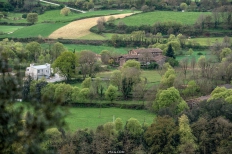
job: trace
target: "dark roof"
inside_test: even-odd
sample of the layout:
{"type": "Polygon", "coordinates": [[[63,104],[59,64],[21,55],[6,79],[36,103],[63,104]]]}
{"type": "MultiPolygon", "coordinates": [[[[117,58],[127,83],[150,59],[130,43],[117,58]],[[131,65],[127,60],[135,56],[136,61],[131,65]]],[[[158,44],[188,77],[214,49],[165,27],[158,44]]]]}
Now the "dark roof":
{"type": "Polygon", "coordinates": [[[139,53],[149,52],[152,53],[162,53],[163,51],[161,49],[157,48],[138,48],[140,49],[135,49],[131,50],[131,51],[139,53]]]}

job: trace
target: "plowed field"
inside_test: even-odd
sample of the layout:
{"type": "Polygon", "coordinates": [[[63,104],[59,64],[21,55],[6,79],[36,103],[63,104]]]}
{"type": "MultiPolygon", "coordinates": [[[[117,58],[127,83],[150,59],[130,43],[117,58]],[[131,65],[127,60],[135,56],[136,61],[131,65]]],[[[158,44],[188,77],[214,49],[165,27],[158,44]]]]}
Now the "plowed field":
{"type": "MultiPolygon", "coordinates": [[[[75,39],[81,37],[82,37],[91,33],[90,31],[89,31],[91,27],[95,26],[97,24],[97,20],[101,17],[93,17],[95,18],[91,18],[79,20],[72,22],[65,26],[58,29],[52,33],[49,37],[49,38],[53,38],[55,39],[59,38],[68,39],[75,39]]],[[[116,18],[123,18],[127,16],[129,16],[133,13],[126,13],[128,14],[112,15],[111,16],[114,16],[116,18]]],[[[104,16],[107,21],[110,16],[104,16]]]]}

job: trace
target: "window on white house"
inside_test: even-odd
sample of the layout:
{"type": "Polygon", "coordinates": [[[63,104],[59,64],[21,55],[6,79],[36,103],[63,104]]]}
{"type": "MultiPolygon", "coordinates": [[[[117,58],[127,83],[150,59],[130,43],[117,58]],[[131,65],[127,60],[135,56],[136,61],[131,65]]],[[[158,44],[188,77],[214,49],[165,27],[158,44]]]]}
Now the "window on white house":
{"type": "Polygon", "coordinates": [[[37,73],[40,73],[40,70],[37,70],[37,73]]]}

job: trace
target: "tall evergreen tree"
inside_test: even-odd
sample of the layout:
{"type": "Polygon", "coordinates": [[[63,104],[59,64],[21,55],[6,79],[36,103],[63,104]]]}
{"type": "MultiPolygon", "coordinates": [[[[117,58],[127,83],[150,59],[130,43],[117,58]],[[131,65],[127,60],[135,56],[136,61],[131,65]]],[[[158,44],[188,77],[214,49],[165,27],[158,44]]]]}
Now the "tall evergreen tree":
{"type": "Polygon", "coordinates": [[[171,44],[168,45],[168,51],[167,49],[166,56],[169,57],[170,57],[174,59],[176,58],[175,55],[174,51],[171,44]]]}

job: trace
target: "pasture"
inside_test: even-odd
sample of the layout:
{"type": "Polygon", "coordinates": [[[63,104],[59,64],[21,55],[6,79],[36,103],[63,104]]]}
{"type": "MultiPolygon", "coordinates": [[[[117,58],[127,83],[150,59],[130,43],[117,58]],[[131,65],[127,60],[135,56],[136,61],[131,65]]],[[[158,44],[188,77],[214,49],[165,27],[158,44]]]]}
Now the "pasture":
{"type": "Polygon", "coordinates": [[[132,117],[137,119],[142,125],[144,122],[149,124],[150,125],[155,117],[155,115],[145,110],[133,110],[129,109],[111,108],[76,108],[72,107],[74,108],[69,108],[69,113],[65,119],[68,125],[70,131],[75,131],[78,129],[82,129],[87,128],[96,129],[97,126],[104,124],[108,122],[112,122],[113,121],[113,117],[122,119],[124,125],[125,125],[127,120],[132,117]]]}
{"type": "Polygon", "coordinates": [[[0,32],[6,33],[10,33],[20,29],[24,27],[22,26],[0,26],[0,32]]]}
{"type": "MultiPolygon", "coordinates": [[[[146,123],[150,125],[153,121],[155,117],[156,117],[154,113],[149,112],[145,110],[126,109],[114,108],[87,108],[67,107],[63,108],[63,107],[59,110],[66,113],[65,121],[67,125],[67,129],[72,132],[77,130],[78,129],[82,129],[86,128],[95,129],[100,125],[104,124],[108,122],[112,122],[114,116],[114,119],[119,118],[123,119],[122,120],[124,125],[125,125],[127,120],[133,117],[137,119],[141,124],[146,123]]],[[[13,105],[14,108],[19,108],[17,107],[23,106],[25,107],[24,114],[32,107],[28,106],[30,108],[26,108],[26,106],[25,102],[21,102],[13,105]]]]}
{"type": "MultiPolygon", "coordinates": [[[[99,46],[89,45],[73,44],[63,44],[67,49],[69,51],[74,51],[79,52],[85,50],[89,50],[94,52],[98,54],[100,54],[100,52],[104,50],[108,50],[108,51],[120,54],[124,54],[128,53],[128,51],[132,48],[116,48],[108,46],[99,46]]],[[[40,45],[44,48],[44,49],[49,48],[49,44],[45,43],[40,45]]]]}
{"type": "MultiPolygon", "coordinates": [[[[204,38],[193,38],[190,40],[194,41],[198,43],[202,46],[210,46],[214,44],[214,43],[218,41],[218,42],[222,42],[224,37],[206,37],[204,38]]],[[[232,37],[229,38],[232,39],[232,37]]]]}
{"type": "Polygon", "coordinates": [[[1,24],[2,22],[13,23],[27,23],[26,19],[22,18],[22,13],[18,13],[8,12],[7,14],[7,18],[3,18],[0,20],[1,24]]]}
{"type": "MultiPolygon", "coordinates": [[[[141,73],[141,77],[143,78],[147,78],[148,83],[152,84],[156,84],[160,82],[161,78],[161,75],[157,72],[159,71],[153,70],[142,70],[141,73]]],[[[97,77],[106,78],[110,78],[110,77],[112,73],[112,71],[108,72],[103,72],[97,73],[96,77],[97,75],[97,77]]]]}
{"type": "Polygon", "coordinates": [[[148,25],[152,25],[157,22],[169,22],[167,21],[177,22],[183,24],[190,25],[194,24],[199,16],[199,15],[204,14],[211,14],[208,12],[182,12],[164,11],[155,11],[153,12],[149,12],[145,13],[135,14],[129,17],[115,21],[117,25],[117,23],[122,22],[129,26],[148,25]]]}
{"type": "Polygon", "coordinates": [[[49,36],[52,32],[61,27],[65,26],[68,23],[58,23],[54,24],[48,23],[39,23],[41,24],[37,24],[30,26],[26,26],[20,29],[19,29],[11,34],[1,35],[0,36],[2,38],[10,37],[19,38],[37,37],[40,36],[45,37],[49,36]]]}

